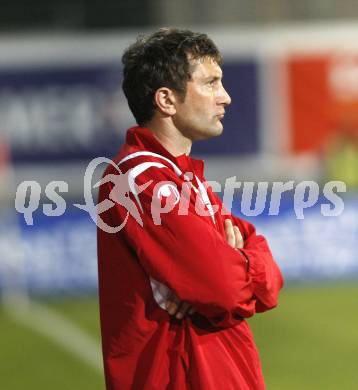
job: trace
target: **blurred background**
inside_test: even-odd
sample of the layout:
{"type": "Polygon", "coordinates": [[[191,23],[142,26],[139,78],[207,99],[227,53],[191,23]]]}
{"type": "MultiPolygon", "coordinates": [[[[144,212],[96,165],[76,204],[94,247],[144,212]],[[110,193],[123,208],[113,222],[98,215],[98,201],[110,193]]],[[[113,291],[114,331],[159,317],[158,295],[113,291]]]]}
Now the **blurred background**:
{"type": "MultiPolygon", "coordinates": [[[[227,177],[235,176],[237,181],[254,183],[254,201],[259,182],[267,182],[268,198],[259,193],[256,204],[244,205],[241,187],[235,192],[233,211],[252,222],[268,239],[287,280],[279,308],[250,320],[261,353],[268,390],[353,389],[358,387],[357,361],[358,347],[357,279],[358,273],[358,5],[352,1],[342,3],[324,0],[217,1],[209,0],[175,2],[171,0],[85,1],[34,0],[30,3],[13,0],[0,3],[0,333],[0,386],[4,389],[104,389],[100,350],[97,291],[96,228],[88,213],[73,205],[85,203],[83,178],[88,163],[95,157],[113,155],[124,140],[126,129],[134,123],[121,90],[121,54],[139,33],[150,32],[160,26],[184,27],[207,33],[218,45],[224,56],[224,84],[233,99],[223,123],[225,130],[220,138],[196,144],[192,154],[207,161],[206,178],[224,184],[227,177]],[[294,189],[303,181],[319,183],[319,197],[310,206],[310,192],[306,192],[306,207],[300,220],[294,209],[295,191],[287,191],[282,196],[278,215],[270,215],[269,200],[274,181],[293,182],[294,189]],[[325,182],[336,180],[346,183],[347,192],[336,194],[344,201],[344,210],[337,215],[322,216],[322,205],[334,211],[336,199],[324,192],[325,182]],[[51,190],[51,181],[64,181],[69,185],[62,187],[63,209],[55,209],[59,201],[51,190]],[[22,211],[26,208],[31,217],[25,219],[22,211]]],[[[94,175],[98,178],[104,167],[100,165],[94,175]]]]}

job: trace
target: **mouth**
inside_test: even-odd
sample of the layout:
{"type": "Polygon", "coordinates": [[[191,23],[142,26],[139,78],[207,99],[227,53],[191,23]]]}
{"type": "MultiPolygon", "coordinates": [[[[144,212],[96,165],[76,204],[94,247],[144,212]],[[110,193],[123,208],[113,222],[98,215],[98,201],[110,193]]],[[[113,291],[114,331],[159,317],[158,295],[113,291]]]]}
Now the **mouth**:
{"type": "Polygon", "coordinates": [[[216,115],[220,120],[224,118],[225,114],[226,113],[223,113],[216,115]]]}

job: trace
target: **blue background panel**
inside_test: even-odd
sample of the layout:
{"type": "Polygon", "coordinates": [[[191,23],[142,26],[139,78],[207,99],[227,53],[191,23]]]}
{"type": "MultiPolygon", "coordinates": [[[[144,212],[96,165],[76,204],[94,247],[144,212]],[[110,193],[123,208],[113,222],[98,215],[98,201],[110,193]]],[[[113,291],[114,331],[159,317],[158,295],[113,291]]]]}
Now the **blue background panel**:
{"type": "Polygon", "coordinates": [[[257,153],[259,150],[259,91],[258,64],[256,60],[247,59],[239,61],[227,63],[223,64],[223,83],[232,100],[231,104],[227,107],[225,116],[223,120],[224,130],[223,134],[219,137],[209,140],[197,142],[193,147],[193,154],[214,155],[239,155],[251,153],[257,153]]]}

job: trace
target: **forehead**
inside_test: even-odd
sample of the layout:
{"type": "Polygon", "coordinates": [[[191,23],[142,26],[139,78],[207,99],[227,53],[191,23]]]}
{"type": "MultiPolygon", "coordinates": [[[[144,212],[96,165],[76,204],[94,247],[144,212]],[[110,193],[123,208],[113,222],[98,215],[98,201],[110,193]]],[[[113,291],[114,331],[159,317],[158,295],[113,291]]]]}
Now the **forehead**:
{"type": "Polygon", "coordinates": [[[222,78],[222,70],[218,63],[211,58],[206,57],[204,58],[193,60],[191,62],[192,67],[193,65],[193,70],[191,74],[191,76],[192,80],[199,79],[203,79],[211,77],[215,77],[222,78]]]}

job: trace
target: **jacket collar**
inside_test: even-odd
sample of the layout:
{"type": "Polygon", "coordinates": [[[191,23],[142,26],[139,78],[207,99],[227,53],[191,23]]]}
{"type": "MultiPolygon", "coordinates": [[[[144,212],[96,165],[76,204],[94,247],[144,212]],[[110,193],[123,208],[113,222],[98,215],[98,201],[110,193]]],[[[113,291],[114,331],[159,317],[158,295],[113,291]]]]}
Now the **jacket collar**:
{"type": "Polygon", "coordinates": [[[147,128],[137,126],[131,128],[127,131],[126,142],[128,145],[137,147],[142,150],[150,151],[161,155],[171,160],[175,164],[184,172],[194,172],[199,178],[199,179],[203,180],[204,162],[201,160],[192,158],[184,154],[176,157],[171,154],[155,137],[151,131],[147,128]]]}

